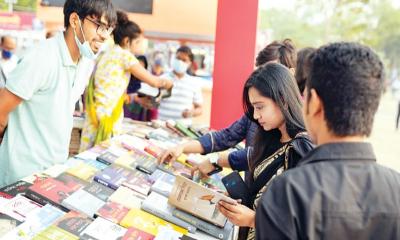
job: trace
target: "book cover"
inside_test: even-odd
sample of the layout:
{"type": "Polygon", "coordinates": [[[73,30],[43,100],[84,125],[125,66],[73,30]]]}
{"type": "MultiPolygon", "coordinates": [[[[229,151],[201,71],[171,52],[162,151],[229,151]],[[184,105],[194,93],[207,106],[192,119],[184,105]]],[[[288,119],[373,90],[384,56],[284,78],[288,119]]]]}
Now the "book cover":
{"type": "Polygon", "coordinates": [[[123,182],[122,181],[122,186],[124,186],[129,188],[145,196],[147,196],[150,191],[151,186],[151,182],[148,179],[148,175],[140,171],[136,170],[134,170],[130,176],[123,182]]]}
{"type": "Polygon", "coordinates": [[[91,160],[84,163],[86,163],[86,164],[95,168],[99,171],[100,171],[108,167],[110,165],[106,164],[105,164],[96,160],[91,160]]]}
{"type": "Polygon", "coordinates": [[[151,186],[151,191],[156,192],[166,197],[168,197],[172,190],[176,177],[173,175],[166,173],[162,176],[157,179],[155,183],[151,186]]]}
{"type": "Polygon", "coordinates": [[[109,201],[111,201],[122,205],[130,209],[134,208],[139,209],[140,209],[142,201],[146,198],[143,195],[136,192],[126,187],[122,186],[121,186],[110,196],[109,201]]]}
{"type": "MultiPolygon", "coordinates": [[[[19,224],[23,223],[7,215],[0,213],[0,238],[4,236],[5,234],[9,235],[7,234],[14,229],[16,229],[19,224]]],[[[8,238],[4,237],[4,239],[14,239],[12,238],[8,238]]]]}
{"type": "Polygon", "coordinates": [[[177,208],[190,213],[200,218],[222,227],[224,226],[226,221],[226,217],[221,214],[218,209],[217,204],[221,199],[223,199],[229,202],[230,200],[229,198],[222,194],[214,191],[198,184],[184,177],[177,175],[173,188],[169,197],[169,203],[177,208]]]}
{"type": "Polygon", "coordinates": [[[134,174],[133,171],[121,166],[114,164],[112,165],[100,172],[95,175],[94,180],[95,181],[115,190],[119,187],[120,187],[122,183],[128,180],[134,174]]]}
{"type": "Polygon", "coordinates": [[[145,232],[133,227],[130,227],[126,233],[123,237],[122,240],[153,240],[155,236],[145,232]]]}
{"type": "Polygon", "coordinates": [[[66,211],[69,210],[64,208],[66,207],[61,206],[61,202],[69,196],[74,192],[80,188],[80,185],[69,185],[69,186],[62,182],[52,178],[48,178],[43,181],[35,183],[27,190],[25,195],[29,198],[37,202],[42,205],[49,204],[53,205],[62,209],[66,211]]]}
{"type": "Polygon", "coordinates": [[[162,177],[167,174],[171,175],[173,175],[166,172],[159,169],[158,169],[152,173],[149,177],[149,181],[152,183],[155,183],[157,180],[158,179],[162,177]]]}
{"type": "Polygon", "coordinates": [[[183,234],[187,234],[188,232],[187,230],[178,226],[168,222],[160,218],[139,209],[131,209],[125,217],[121,222],[121,226],[128,228],[130,227],[134,227],[138,229],[151,234],[155,236],[157,235],[159,227],[166,226],[175,230],[183,234]]]}
{"type": "Polygon", "coordinates": [[[158,162],[157,164],[157,159],[142,151],[138,149],[132,148],[131,152],[128,152],[130,153],[123,156],[122,156],[115,161],[116,164],[119,164],[126,167],[131,169],[135,169],[143,172],[147,174],[152,174],[157,168],[158,162]]]}
{"type": "Polygon", "coordinates": [[[100,217],[97,217],[80,235],[80,239],[85,240],[116,240],[120,239],[124,236],[127,231],[127,229],[107,220],[100,217]]]}
{"type": "Polygon", "coordinates": [[[39,208],[31,212],[27,217],[24,223],[13,229],[6,234],[3,239],[17,240],[26,240],[31,239],[46,228],[51,225],[66,213],[50,205],[46,205],[41,208],[39,208]]]}
{"type": "Polygon", "coordinates": [[[114,163],[117,158],[118,160],[119,156],[108,151],[107,151],[103,153],[96,158],[96,160],[105,164],[110,165],[114,163]]]}
{"type": "Polygon", "coordinates": [[[233,226],[228,220],[224,228],[222,228],[210,223],[178,209],[174,209],[173,211],[173,215],[193,225],[204,232],[210,235],[219,239],[227,240],[229,237],[233,229],[233,226]]]}
{"type": "Polygon", "coordinates": [[[71,189],[77,190],[82,188],[88,184],[87,182],[81,179],[67,173],[63,173],[58,176],[59,177],[53,178],[56,180],[63,183],[66,186],[71,189]]]}
{"type": "Polygon", "coordinates": [[[41,232],[32,239],[33,240],[79,240],[79,237],[64,230],[57,227],[53,225],[51,225],[43,231],[41,232]]]}
{"type": "Polygon", "coordinates": [[[68,197],[62,201],[62,206],[63,206],[71,210],[75,210],[76,211],[84,214],[92,218],[97,211],[97,210],[101,208],[105,203],[105,202],[88,192],[83,189],[79,189],[79,190],[73,193],[68,197]]]}
{"type": "Polygon", "coordinates": [[[82,232],[91,224],[93,220],[89,217],[83,214],[79,213],[75,211],[70,211],[52,225],[63,230],[75,236],[79,237],[82,232]]]}
{"type": "Polygon", "coordinates": [[[192,177],[191,168],[187,166],[187,165],[177,161],[172,162],[174,163],[166,164],[162,164],[158,165],[158,169],[174,175],[181,175],[191,179],[192,177]]]}
{"type": "Polygon", "coordinates": [[[181,219],[174,216],[173,213],[174,207],[168,204],[168,198],[157,193],[153,192],[143,201],[141,208],[143,210],[154,215],[179,226],[186,229],[190,232],[194,233],[196,231],[196,227],[189,223],[184,221],[181,219]]]}
{"type": "Polygon", "coordinates": [[[9,216],[21,222],[25,221],[26,217],[32,212],[37,209],[40,209],[42,206],[37,203],[36,202],[21,195],[20,195],[8,200],[6,203],[1,205],[0,212],[9,216]]]}
{"type": "Polygon", "coordinates": [[[115,190],[114,190],[99,183],[94,181],[92,182],[83,188],[84,190],[100,199],[101,200],[105,202],[107,201],[109,197],[113,194],[115,190]]]}
{"type": "Polygon", "coordinates": [[[0,189],[0,197],[10,199],[14,197],[18,194],[24,194],[26,191],[32,184],[24,181],[22,180],[16,182],[4,187],[0,189]]]}
{"type": "Polygon", "coordinates": [[[157,236],[153,239],[156,240],[197,240],[188,236],[178,232],[170,228],[164,227],[160,227],[157,236]]]}
{"type": "Polygon", "coordinates": [[[93,177],[99,170],[96,168],[87,164],[87,163],[82,162],[76,166],[68,169],[66,172],[67,173],[80,179],[84,181],[91,181],[93,177]]]}
{"type": "Polygon", "coordinates": [[[95,217],[101,217],[115,223],[119,224],[129,211],[129,208],[126,207],[120,204],[113,202],[108,202],[105,204],[96,212],[95,217]]]}

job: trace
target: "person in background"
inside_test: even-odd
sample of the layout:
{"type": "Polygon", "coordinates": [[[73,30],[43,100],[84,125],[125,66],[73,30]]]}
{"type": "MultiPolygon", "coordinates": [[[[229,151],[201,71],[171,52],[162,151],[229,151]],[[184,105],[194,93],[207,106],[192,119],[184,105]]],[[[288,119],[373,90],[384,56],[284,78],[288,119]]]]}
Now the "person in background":
{"type": "Polygon", "coordinates": [[[107,51],[99,57],[98,62],[90,80],[86,93],[85,103],[86,107],[86,114],[81,139],[80,151],[86,150],[101,142],[121,133],[123,116],[123,104],[126,102],[132,102],[126,92],[131,75],[153,87],[169,89],[174,85],[170,80],[157,77],[151,74],[142,66],[134,55],[142,38],[142,31],[137,24],[129,20],[127,14],[121,11],[117,11],[117,24],[113,32],[115,46],[107,51]]]}
{"type": "Polygon", "coordinates": [[[171,80],[174,82],[174,88],[172,89],[171,96],[161,100],[158,110],[158,118],[161,120],[170,120],[181,121],[188,126],[192,123],[192,118],[201,115],[203,109],[202,105],[203,101],[202,93],[200,87],[196,86],[196,80],[186,72],[193,61],[193,54],[190,48],[186,46],[181,46],[177,51],[172,63],[172,71],[161,76],[171,80]]]}
{"type": "MultiPolygon", "coordinates": [[[[132,75],[131,76],[130,81],[128,85],[127,92],[130,96],[131,102],[124,104],[124,115],[126,118],[130,118],[134,120],[143,121],[149,121],[158,117],[154,115],[154,109],[156,110],[155,113],[157,113],[157,109],[152,106],[152,101],[151,97],[146,96],[140,97],[135,93],[140,89],[141,85],[141,81],[132,75]]],[[[148,69],[148,63],[147,58],[143,55],[138,55],[137,58],[140,64],[146,69],[148,69]]]]}
{"type": "Polygon", "coordinates": [[[164,57],[160,54],[162,53],[156,53],[154,59],[153,63],[151,67],[151,73],[156,76],[160,76],[164,73],[165,63],[164,57]]]}
{"type": "Polygon", "coordinates": [[[82,71],[88,71],[84,60],[88,58],[93,59],[103,43],[110,35],[116,20],[115,10],[110,0],[66,0],[63,10],[65,31],[52,38],[45,40],[29,50],[22,58],[16,68],[10,74],[5,89],[0,90],[0,137],[4,135],[0,148],[0,187],[10,184],[22,178],[43,170],[55,164],[63,164],[67,159],[70,140],[73,123],[73,113],[75,104],[83,92],[89,78],[78,78],[82,71]]]}
{"type": "Polygon", "coordinates": [[[1,53],[0,62],[0,66],[6,78],[8,78],[9,74],[14,70],[18,63],[18,58],[14,53],[17,47],[17,45],[15,39],[10,36],[2,36],[0,42],[1,53]]]}
{"type": "Polygon", "coordinates": [[[305,89],[305,85],[307,78],[309,70],[309,58],[312,53],[317,49],[309,47],[308,47],[302,49],[298,51],[297,56],[297,62],[295,72],[295,78],[301,94],[303,95],[304,89],[305,89]]]}
{"type": "Polygon", "coordinates": [[[297,167],[273,179],[259,202],[256,214],[256,239],[265,240],[274,239],[400,239],[400,173],[378,164],[371,144],[366,141],[372,130],[374,118],[384,89],[385,78],[383,65],[377,54],[368,47],[357,43],[340,42],[322,46],[312,54],[309,76],[306,85],[303,113],[307,130],[317,147],[301,160],[297,167]]]}

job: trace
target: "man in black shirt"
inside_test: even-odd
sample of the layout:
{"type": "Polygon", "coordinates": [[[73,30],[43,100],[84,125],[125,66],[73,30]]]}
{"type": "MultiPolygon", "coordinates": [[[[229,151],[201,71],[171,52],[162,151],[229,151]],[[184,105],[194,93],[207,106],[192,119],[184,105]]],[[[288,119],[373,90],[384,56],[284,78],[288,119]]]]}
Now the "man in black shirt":
{"type": "Polygon", "coordinates": [[[303,111],[307,128],[313,140],[318,146],[305,157],[297,167],[284,173],[273,180],[263,196],[256,213],[256,239],[400,239],[400,173],[378,165],[371,145],[365,141],[371,132],[374,116],[378,107],[384,84],[384,76],[383,65],[379,58],[370,48],[354,43],[334,43],[318,49],[309,59],[310,70],[306,85],[305,103],[303,111]]]}

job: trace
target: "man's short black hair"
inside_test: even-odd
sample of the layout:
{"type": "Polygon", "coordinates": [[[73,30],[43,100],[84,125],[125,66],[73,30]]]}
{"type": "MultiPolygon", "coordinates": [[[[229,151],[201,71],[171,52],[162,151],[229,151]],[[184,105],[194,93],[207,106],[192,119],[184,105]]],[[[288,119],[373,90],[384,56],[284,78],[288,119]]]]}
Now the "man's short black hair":
{"type": "Polygon", "coordinates": [[[187,46],[182,46],[178,48],[177,53],[180,52],[184,53],[188,55],[191,61],[192,63],[194,59],[194,56],[192,52],[191,48],[190,48],[187,46]]]}
{"type": "Polygon", "coordinates": [[[70,15],[74,12],[78,14],[81,20],[82,20],[88,16],[92,16],[100,20],[103,14],[108,22],[109,26],[114,26],[117,20],[116,13],[111,0],[67,0],[64,5],[64,10],[63,8],[64,16],[64,24],[65,28],[68,28],[70,15]]]}
{"type": "Polygon", "coordinates": [[[310,96],[310,90],[314,88],[322,101],[325,113],[325,117],[329,130],[338,136],[369,136],[371,132],[375,113],[376,113],[384,86],[384,68],[382,63],[378,56],[373,50],[366,46],[356,43],[341,42],[327,45],[320,48],[312,54],[310,59],[311,63],[310,75],[307,79],[308,96],[310,96]]]}

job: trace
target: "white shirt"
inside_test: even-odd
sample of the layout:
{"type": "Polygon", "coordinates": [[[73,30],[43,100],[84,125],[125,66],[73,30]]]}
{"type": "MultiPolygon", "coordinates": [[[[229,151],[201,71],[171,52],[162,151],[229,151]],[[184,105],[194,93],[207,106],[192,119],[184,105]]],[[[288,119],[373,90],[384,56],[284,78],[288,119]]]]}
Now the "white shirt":
{"type": "Polygon", "coordinates": [[[193,122],[191,118],[183,118],[182,115],[183,111],[187,109],[191,110],[194,106],[193,105],[194,103],[199,104],[203,103],[203,99],[200,87],[196,85],[196,81],[195,77],[186,74],[180,79],[172,72],[160,76],[163,78],[169,79],[173,81],[174,85],[172,89],[171,96],[167,98],[161,100],[158,112],[159,119],[164,120],[170,120],[181,121],[187,125],[189,125],[193,122]]]}

